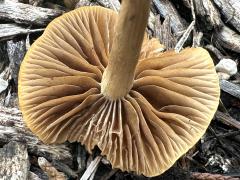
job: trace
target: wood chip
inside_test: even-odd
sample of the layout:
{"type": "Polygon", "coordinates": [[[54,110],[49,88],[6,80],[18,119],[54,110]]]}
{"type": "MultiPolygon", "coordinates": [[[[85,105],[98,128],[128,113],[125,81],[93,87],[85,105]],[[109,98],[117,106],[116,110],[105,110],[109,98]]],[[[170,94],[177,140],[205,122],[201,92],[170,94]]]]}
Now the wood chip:
{"type": "Polygon", "coordinates": [[[12,80],[13,79],[16,86],[18,85],[18,76],[20,65],[25,55],[26,51],[26,43],[25,39],[22,39],[18,40],[11,40],[7,42],[7,49],[9,60],[9,67],[12,80]]]}
{"type": "Polygon", "coordinates": [[[239,33],[240,33],[240,1],[238,0],[213,0],[213,1],[223,15],[225,22],[225,23],[229,23],[236,28],[239,33]]]}
{"type": "Polygon", "coordinates": [[[16,24],[0,24],[0,41],[4,41],[6,40],[13,39],[14,37],[22,35],[32,33],[45,31],[44,30],[43,28],[39,29],[31,29],[25,28],[16,24]]]}
{"type": "Polygon", "coordinates": [[[51,163],[47,161],[44,157],[39,157],[38,159],[38,163],[42,170],[48,175],[49,179],[50,180],[67,180],[66,175],[65,177],[64,173],[60,172],[54,167],[53,167],[51,163]]]}
{"type": "Polygon", "coordinates": [[[13,141],[6,145],[2,148],[0,150],[0,175],[1,179],[6,180],[27,180],[28,178],[28,171],[30,167],[28,159],[27,147],[24,144],[15,142],[13,141]]]}
{"type": "Polygon", "coordinates": [[[8,21],[11,22],[13,21],[20,24],[36,25],[41,26],[45,26],[51,21],[58,16],[60,16],[65,11],[37,7],[27,4],[19,3],[8,1],[2,1],[4,2],[0,2],[0,20],[8,21]]]}
{"type": "Polygon", "coordinates": [[[194,6],[196,11],[196,15],[200,16],[202,20],[203,23],[206,23],[203,25],[206,25],[205,28],[210,29],[220,26],[222,24],[221,21],[220,15],[216,8],[211,0],[193,0],[194,6]]]}
{"type": "Polygon", "coordinates": [[[230,50],[233,51],[240,53],[240,34],[237,33],[233,30],[226,26],[221,27],[223,28],[217,29],[216,28],[216,32],[214,34],[214,38],[221,46],[230,50]]]}
{"type": "Polygon", "coordinates": [[[239,99],[240,99],[240,86],[234,84],[226,80],[221,80],[220,83],[221,90],[222,90],[227,93],[239,99]]]}
{"type": "Polygon", "coordinates": [[[166,18],[162,24],[161,25],[160,16],[159,14],[156,18],[155,29],[155,33],[156,31],[155,37],[157,37],[160,41],[160,43],[164,45],[166,49],[167,50],[174,49],[175,45],[176,47],[177,40],[173,35],[171,31],[170,21],[170,17],[169,16],[167,17],[166,18]]]}
{"type": "Polygon", "coordinates": [[[217,119],[218,120],[225,124],[230,125],[238,129],[240,129],[240,122],[236,120],[229,115],[225,113],[218,111],[217,111],[215,115],[217,119]]]}
{"type": "Polygon", "coordinates": [[[187,22],[181,17],[171,1],[167,0],[161,1],[163,0],[153,0],[154,5],[155,5],[157,10],[160,14],[162,17],[166,18],[168,15],[170,18],[170,24],[173,31],[175,35],[179,36],[179,33],[183,32],[188,26],[187,22]]]}
{"type": "Polygon", "coordinates": [[[68,162],[72,161],[72,156],[70,152],[70,150],[65,144],[57,145],[47,145],[43,144],[40,140],[27,129],[24,124],[22,118],[21,113],[17,108],[13,108],[9,107],[7,108],[0,105],[0,142],[3,143],[8,143],[13,140],[26,143],[29,152],[34,155],[37,156],[43,156],[48,159],[54,159],[68,162]]]}

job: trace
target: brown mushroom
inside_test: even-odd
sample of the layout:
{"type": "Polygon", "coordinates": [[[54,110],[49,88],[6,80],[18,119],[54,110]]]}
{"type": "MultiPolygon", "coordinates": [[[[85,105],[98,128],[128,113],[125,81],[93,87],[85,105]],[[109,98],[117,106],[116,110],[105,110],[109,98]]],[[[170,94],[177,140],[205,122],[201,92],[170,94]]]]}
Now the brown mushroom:
{"type": "Polygon", "coordinates": [[[215,71],[213,63],[207,51],[201,48],[188,48],[178,53],[172,51],[161,53],[160,50],[164,47],[155,39],[143,38],[149,11],[150,1],[146,0],[133,1],[129,0],[123,0],[119,17],[114,11],[99,7],[84,7],[65,14],[50,23],[43,34],[32,46],[25,57],[20,69],[19,80],[19,103],[27,126],[42,140],[46,143],[61,143],[65,141],[77,141],[82,143],[90,153],[96,145],[100,148],[101,152],[111,163],[114,168],[119,168],[124,171],[131,171],[148,176],[155,176],[162,173],[174,164],[176,160],[190,149],[200,138],[206,130],[218,106],[219,92],[218,77],[215,71]]]}

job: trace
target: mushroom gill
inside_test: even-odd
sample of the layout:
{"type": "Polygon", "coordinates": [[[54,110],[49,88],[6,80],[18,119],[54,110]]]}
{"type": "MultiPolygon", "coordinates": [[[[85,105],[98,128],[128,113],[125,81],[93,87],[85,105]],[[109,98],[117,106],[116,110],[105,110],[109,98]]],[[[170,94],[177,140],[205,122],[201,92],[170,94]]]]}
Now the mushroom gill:
{"type": "Polygon", "coordinates": [[[190,149],[200,138],[206,130],[218,106],[219,92],[218,80],[212,60],[207,51],[201,48],[188,48],[178,53],[171,51],[163,53],[159,51],[164,47],[155,39],[145,38],[143,44],[138,63],[136,67],[132,88],[126,96],[113,100],[105,97],[101,92],[101,84],[104,71],[107,66],[114,39],[114,29],[118,15],[111,10],[99,7],[83,7],[71,12],[67,13],[51,22],[43,34],[33,45],[27,53],[21,66],[19,76],[19,103],[27,126],[45,143],[61,143],[66,141],[75,142],[81,142],[89,152],[96,146],[100,147],[101,152],[111,163],[114,168],[118,168],[124,171],[131,171],[148,176],[155,176],[162,173],[174,164],[176,160],[190,149]]]}

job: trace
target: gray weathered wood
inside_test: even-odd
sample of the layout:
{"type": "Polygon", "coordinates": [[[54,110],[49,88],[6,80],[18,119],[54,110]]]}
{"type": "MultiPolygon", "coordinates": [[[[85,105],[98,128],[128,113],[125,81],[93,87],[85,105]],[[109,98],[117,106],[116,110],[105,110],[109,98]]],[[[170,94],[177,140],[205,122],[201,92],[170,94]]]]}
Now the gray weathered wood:
{"type": "Polygon", "coordinates": [[[63,15],[63,11],[59,10],[50,9],[32,6],[27,4],[19,3],[8,1],[4,2],[0,2],[0,20],[8,21],[12,22],[13,21],[17,23],[24,24],[32,25],[45,26],[56,17],[61,15],[62,13],[63,15]]]}
{"type": "MultiPolygon", "coordinates": [[[[88,6],[99,5],[105,7],[110,8],[114,10],[119,10],[120,8],[120,4],[118,0],[97,0],[90,2],[92,1],[86,0],[81,0],[76,4],[75,8],[77,8],[83,6],[88,6]]],[[[64,0],[67,1],[69,0],[64,0]]],[[[70,0],[73,1],[75,0],[70,0]]]]}
{"type": "Polygon", "coordinates": [[[11,40],[7,42],[7,49],[10,65],[9,63],[11,73],[11,77],[14,81],[16,86],[18,85],[18,74],[20,66],[21,63],[25,55],[26,51],[26,43],[25,39],[22,39],[18,40],[11,40]]]}
{"type": "Polygon", "coordinates": [[[225,23],[229,23],[236,28],[236,29],[240,34],[240,1],[238,0],[213,0],[213,1],[223,15],[225,22],[225,23]]]}
{"type": "Polygon", "coordinates": [[[99,4],[105,7],[107,7],[112,9],[119,10],[120,8],[120,4],[118,0],[98,0],[99,4]]]}
{"type": "Polygon", "coordinates": [[[215,115],[217,119],[218,120],[225,124],[230,125],[233,127],[234,127],[240,130],[240,122],[233,118],[229,115],[225,113],[218,111],[217,111],[215,115]]]}
{"type": "Polygon", "coordinates": [[[37,32],[41,32],[45,30],[43,28],[39,29],[33,29],[25,28],[16,24],[0,24],[0,41],[3,41],[12,39],[17,36],[27,34],[37,32]]]}
{"type": "Polygon", "coordinates": [[[196,14],[197,15],[200,17],[201,17],[202,21],[207,29],[210,29],[215,28],[221,25],[221,18],[219,13],[215,7],[214,6],[213,2],[210,0],[193,0],[194,5],[196,14]]]}
{"type": "Polygon", "coordinates": [[[225,57],[223,55],[217,48],[210,44],[209,44],[205,46],[205,48],[213,53],[217,58],[219,60],[223,59],[225,57]]]}
{"type": "Polygon", "coordinates": [[[24,144],[16,142],[13,141],[6,145],[2,148],[0,150],[0,176],[2,180],[27,180],[28,178],[28,172],[30,168],[30,166],[28,158],[27,148],[24,144]]]}
{"type": "Polygon", "coordinates": [[[173,35],[171,31],[170,20],[169,16],[168,18],[167,16],[166,18],[162,24],[161,23],[159,14],[156,18],[155,29],[155,37],[156,37],[160,40],[161,44],[163,44],[165,46],[166,50],[168,50],[172,49],[176,46],[177,40],[173,35]]]}
{"type": "Polygon", "coordinates": [[[172,29],[175,35],[176,34],[177,36],[181,35],[178,33],[182,33],[182,32],[187,29],[188,25],[186,21],[181,17],[171,1],[167,0],[153,0],[154,5],[155,5],[158,12],[159,12],[162,17],[166,18],[168,15],[170,18],[170,24],[172,29]]]}
{"type": "Polygon", "coordinates": [[[6,65],[7,65],[8,61],[7,50],[7,44],[4,42],[0,42],[0,73],[4,70],[6,65]]]}
{"type": "Polygon", "coordinates": [[[26,143],[29,152],[32,154],[36,156],[40,156],[44,157],[49,160],[53,159],[58,160],[66,161],[68,162],[72,161],[72,156],[70,152],[70,150],[65,144],[57,145],[47,145],[43,143],[34,135],[25,126],[23,122],[21,112],[16,108],[9,108],[11,107],[6,108],[0,105],[0,143],[4,143],[4,144],[8,143],[13,140],[26,143]]]}
{"type": "Polygon", "coordinates": [[[237,33],[228,27],[226,26],[221,27],[223,28],[217,29],[216,30],[214,34],[214,37],[216,40],[221,46],[230,50],[233,51],[240,53],[240,34],[237,33]]]}
{"type": "Polygon", "coordinates": [[[220,83],[221,91],[222,89],[225,93],[226,92],[231,95],[239,99],[240,99],[240,86],[234,84],[230,82],[225,80],[221,80],[220,83]]]}

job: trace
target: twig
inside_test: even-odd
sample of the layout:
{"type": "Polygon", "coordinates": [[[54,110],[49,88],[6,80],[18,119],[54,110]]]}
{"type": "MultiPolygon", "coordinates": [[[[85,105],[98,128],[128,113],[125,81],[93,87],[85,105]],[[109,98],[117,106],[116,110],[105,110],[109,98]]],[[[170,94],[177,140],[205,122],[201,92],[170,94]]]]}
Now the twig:
{"type": "Polygon", "coordinates": [[[193,0],[190,0],[191,10],[193,21],[196,21],[196,18],[194,5],[193,0]]]}
{"type": "Polygon", "coordinates": [[[180,39],[176,45],[174,49],[177,53],[181,51],[179,50],[181,50],[183,46],[190,34],[193,29],[194,29],[195,21],[192,21],[192,22],[184,33],[183,35],[180,39]]]}
{"type": "Polygon", "coordinates": [[[210,136],[206,138],[206,142],[207,141],[210,139],[215,138],[215,139],[219,138],[223,138],[231,136],[236,136],[240,134],[240,130],[236,130],[238,131],[232,131],[225,133],[221,134],[223,133],[215,134],[214,136],[210,136]]]}
{"type": "MultiPolygon", "coordinates": [[[[193,29],[194,31],[195,22],[196,22],[195,20],[196,18],[194,10],[193,0],[189,1],[192,3],[190,3],[191,5],[191,9],[193,21],[191,23],[188,27],[186,31],[185,31],[183,35],[178,42],[175,47],[175,52],[177,52],[177,53],[181,51],[179,50],[181,50],[183,46],[190,34],[193,29]]],[[[196,32],[195,33],[196,35],[196,32]]]]}
{"type": "Polygon", "coordinates": [[[102,158],[101,156],[97,156],[90,164],[87,169],[83,175],[80,180],[89,180],[87,179],[91,178],[92,175],[95,174],[96,170],[97,169],[100,162],[102,158]]]}

